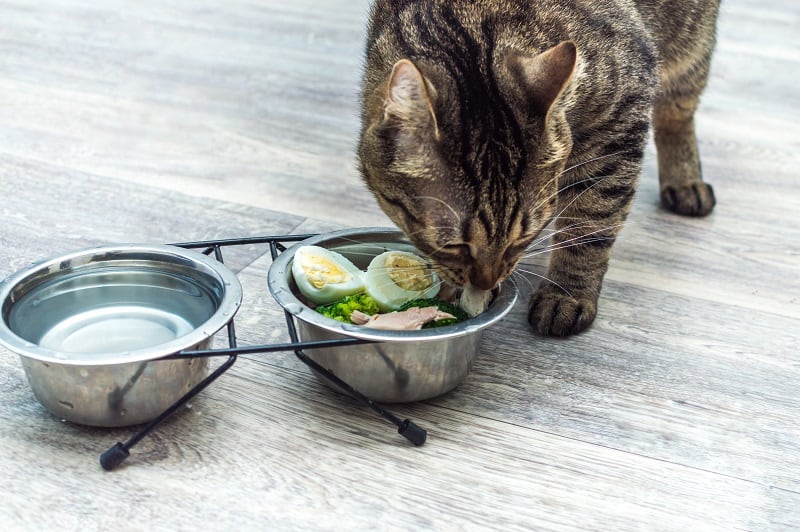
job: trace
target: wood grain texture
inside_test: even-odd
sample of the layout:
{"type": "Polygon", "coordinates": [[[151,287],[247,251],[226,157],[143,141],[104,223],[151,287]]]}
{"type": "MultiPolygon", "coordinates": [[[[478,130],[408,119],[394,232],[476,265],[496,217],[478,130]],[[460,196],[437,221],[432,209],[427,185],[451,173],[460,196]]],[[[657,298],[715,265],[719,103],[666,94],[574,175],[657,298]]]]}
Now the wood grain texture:
{"type": "Polygon", "coordinates": [[[13,105],[0,105],[0,123],[4,123],[3,147],[20,156],[190,194],[212,197],[299,214],[324,213],[346,225],[367,225],[387,223],[367,191],[360,185],[353,157],[358,123],[356,104],[366,10],[366,2],[336,2],[323,7],[306,0],[285,7],[278,2],[257,3],[237,2],[223,9],[214,1],[145,2],[135,8],[122,1],[93,3],[67,0],[34,5],[24,2],[4,2],[3,56],[0,60],[0,88],[13,105]],[[334,194],[348,201],[332,203],[327,199],[334,194]]]}
{"type": "MultiPolygon", "coordinates": [[[[525,299],[545,272],[547,253],[529,257],[514,280],[524,295],[509,317],[486,333],[478,363],[463,384],[447,396],[391,408],[430,431],[425,447],[412,448],[384,421],[349,398],[331,392],[291,353],[242,356],[231,370],[135,448],[123,468],[107,474],[97,465],[100,452],[133,434],[133,429],[94,429],[63,422],[47,413],[33,396],[16,355],[0,348],[0,527],[4,530],[402,530],[793,530],[800,527],[800,225],[800,96],[796,88],[800,72],[800,5],[792,1],[725,0],[722,9],[718,50],[696,123],[705,178],[714,185],[719,203],[711,218],[683,219],[659,209],[655,154],[649,147],[636,204],[614,250],[595,324],[587,333],[563,341],[532,336],[525,322],[525,299]]],[[[178,0],[141,2],[60,0],[1,2],[0,6],[0,279],[36,259],[108,242],[167,242],[282,233],[304,233],[388,222],[359,180],[353,155],[358,125],[357,95],[368,1],[311,2],[178,0]]],[[[236,320],[239,343],[253,345],[288,340],[282,313],[265,289],[270,261],[264,245],[227,250],[226,261],[243,283],[246,297],[236,320]]]]}
{"type": "MultiPolygon", "coordinates": [[[[102,176],[88,174],[63,167],[5,155],[0,162],[1,177],[0,188],[2,224],[0,228],[0,276],[4,277],[36,260],[96,245],[116,243],[173,243],[260,234],[289,234],[304,218],[209,198],[199,198],[176,192],[147,188],[102,176]]],[[[228,266],[237,272],[263,253],[263,247],[235,247],[229,255],[228,266]]]]}

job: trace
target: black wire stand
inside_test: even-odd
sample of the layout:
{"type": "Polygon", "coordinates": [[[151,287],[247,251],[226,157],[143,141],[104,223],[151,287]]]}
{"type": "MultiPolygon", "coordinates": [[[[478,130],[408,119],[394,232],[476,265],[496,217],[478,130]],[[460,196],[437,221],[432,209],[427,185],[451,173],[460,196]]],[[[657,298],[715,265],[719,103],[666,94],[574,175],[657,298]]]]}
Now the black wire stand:
{"type": "MultiPolygon", "coordinates": [[[[100,465],[107,471],[113,470],[130,456],[130,449],[234,365],[240,355],[293,351],[297,358],[319,375],[397,427],[397,431],[415,446],[423,446],[427,437],[426,431],[408,419],[402,419],[364,395],[308,356],[304,351],[315,348],[349,346],[366,343],[370,341],[354,338],[318,341],[300,341],[296,329],[293,316],[284,311],[290,342],[240,347],[236,344],[235,317],[227,325],[228,348],[197,350],[185,350],[156,360],[194,359],[204,357],[228,357],[225,362],[158,416],[143,426],[124,443],[118,442],[100,455],[100,465]]],[[[295,235],[267,236],[179,243],[171,245],[188,249],[200,249],[204,255],[213,255],[219,263],[224,263],[223,248],[234,246],[268,244],[273,261],[281,253],[287,249],[286,244],[299,242],[317,235],[309,234],[295,235]]]]}

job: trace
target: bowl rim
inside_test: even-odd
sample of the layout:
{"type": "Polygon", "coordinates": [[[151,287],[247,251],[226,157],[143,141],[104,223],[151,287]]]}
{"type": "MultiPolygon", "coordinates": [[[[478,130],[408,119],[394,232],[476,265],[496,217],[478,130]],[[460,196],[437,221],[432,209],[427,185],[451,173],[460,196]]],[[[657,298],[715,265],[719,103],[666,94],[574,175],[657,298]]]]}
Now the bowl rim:
{"type": "Polygon", "coordinates": [[[304,245],[320,245],[333,240],[341,239],[343,245],[362,243],[352,241],[358,237],[366,237],[374,239],[363,243],[390,243],[395,241],[399,244],[413,245],[399,229],[387,227],[365,227],[344,229],[323,233],[295,243],[280,254],[270,266],[267,278],[269,291],[280,306],[295,318],[333,333],[368,341],[391,342],[408,342],[435,341],[458,337],[479,332],[497,322],[509,313],[514,306],[518,297],[518,289],[510,282],[502,285],[489,308],[480,315],[456,324],[434,328],[411,331],[396,331],[372,329],[356,325],[343,323],[324,316],[308,306],[292,292],[288,280],[291,274],[291,265],[295,251],[304,245]],[[382,238],[393,239],[381,241],[382,238]]]}
{"type": "Polygon", "coordinates": [[[86,248],[35,262],[0,281],[0,344],[20,356],[48,363],[75,366],[98,366],[140,362],[158,359],[194,346],[213,336],[233,319],[241,305],[243,292],[241,284],[236,275],[224,264],[197,251],[167,244],[115,244],[86,248]],[[7,302],[16,288],[22,283],[40,275],[51,278],[78,260],[77,267],[93,264],[112,265],[114,261],[130,259],[134,255],[146,256],[151,254],[153,262],[157,265],[159,256],[166,265],[168,257],[173,259],[172,266],[176,264],[194,268],[212,278],[222,287],[220,304],[209,318],[191,331],[172,340],[149,347],[105,354],[65,353],[38,345],[19,336],[9,327],[5,310],[7,302]]]}

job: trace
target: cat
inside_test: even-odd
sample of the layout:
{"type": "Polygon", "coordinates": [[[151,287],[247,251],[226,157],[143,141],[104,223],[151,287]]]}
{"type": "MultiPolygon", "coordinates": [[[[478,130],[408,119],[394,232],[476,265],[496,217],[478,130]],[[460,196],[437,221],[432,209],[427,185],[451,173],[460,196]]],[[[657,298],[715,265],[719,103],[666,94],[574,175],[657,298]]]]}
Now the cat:
{"type": "Polygon", "coordinates": [[[528,321],[539,334],[564,336],[583,331],[594,321],[603,278],[607,270],[611,247],[631,207],[651,123],[657,150],[661,204],[678,214],[700,216],[710,213],[716,203],[712,187],[702,180],[693,116],[707,79],[715,38],[719,0],[376,0],[371,8],[361,98],[362,111],[358,155],[361,176],[385,213],[434,264],[441,277],[454,286],[489,291],[508,278],[531,247],[547,240],[539,234],[553,221],[547,276],[530,299],[528,321]]]}

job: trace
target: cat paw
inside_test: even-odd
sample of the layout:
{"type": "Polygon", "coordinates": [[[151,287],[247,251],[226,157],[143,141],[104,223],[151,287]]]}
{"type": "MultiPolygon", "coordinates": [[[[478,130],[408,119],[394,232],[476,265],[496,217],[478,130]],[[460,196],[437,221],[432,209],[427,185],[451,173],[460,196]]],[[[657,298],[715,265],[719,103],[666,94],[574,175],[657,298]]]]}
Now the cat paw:
{"type": "Polygon", "coordinates": [[[561,292],[552,291],[547,288],[541,288],[531,298],[529,308],[528,321],[541,335],[562,337],[578,333],[588,328],[595,319],[597,309],[596,301],[588,298],[576,298],[561,292]]]}
{"type": "Polygon", "coordinates": [[[668,185],[661,192],[661,203],[667,209],[678,214],[688,216],[704,216],[709,214],[713,209],[716,203],[712,186],[703,182],[695,182],[678,186],[668,185]]]}

